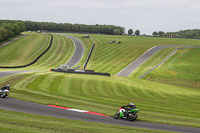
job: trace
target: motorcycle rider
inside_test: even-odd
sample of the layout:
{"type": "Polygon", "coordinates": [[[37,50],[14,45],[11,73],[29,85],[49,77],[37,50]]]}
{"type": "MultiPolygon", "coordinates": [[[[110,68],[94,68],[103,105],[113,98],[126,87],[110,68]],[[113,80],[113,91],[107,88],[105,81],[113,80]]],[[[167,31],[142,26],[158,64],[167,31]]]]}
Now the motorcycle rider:
{"type": "Polygon", "coordinates": [[[125,116],[127,116],[129,110],[136,109],[136,105],[134,103],[130,103],[130,105],[126,105],[121,107],[120,109],[123,113],[124,111],[125,116]]]}
{"type": "Polygon", "coordinates": [[[10,90],[10,85],[8,83],[8,85],[1,88],[0,89],[2,90],[6,90],[4,89],[10,90]]]}

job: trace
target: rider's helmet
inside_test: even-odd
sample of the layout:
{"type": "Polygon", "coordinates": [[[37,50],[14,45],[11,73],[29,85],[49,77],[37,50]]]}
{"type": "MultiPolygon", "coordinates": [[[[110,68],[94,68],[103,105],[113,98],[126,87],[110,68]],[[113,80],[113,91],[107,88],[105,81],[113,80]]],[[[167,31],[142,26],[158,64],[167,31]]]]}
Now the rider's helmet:
{"type": "Polygon", "coordinates": [[[134,103],[130,103],[130,105],[134,105],[134,103]]]}
{"type": "Polygon", "coordinates": [[[6,87],[6,89],[10,90],[10,86],[9,83],[6,87]]]}

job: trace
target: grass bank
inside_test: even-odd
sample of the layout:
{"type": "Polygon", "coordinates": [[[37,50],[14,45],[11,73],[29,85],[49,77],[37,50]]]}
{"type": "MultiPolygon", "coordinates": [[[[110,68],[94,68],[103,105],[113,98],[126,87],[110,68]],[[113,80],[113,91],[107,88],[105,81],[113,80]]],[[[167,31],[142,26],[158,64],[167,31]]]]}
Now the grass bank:
{"type": "MultiPolygon", "coordinates": [[[[0,49],[2,52],[0,55],[3,58],[0,58],[0,63],[2,66],[7,65],[11,66],[12,65],[19,65],[29,63],[32,61],[48,46],[50,39],[48,35],[44,35],[36,33],[31,33],[22,39],[16,41],[11,44],[8,45],[4,48],[0,49]]],[[[47,53],[46,53],[34,64],[30,66],[24,68],[16,69],[0,69],[0,71],[15,70],[48,70],[51,68],[57,68],[61,65],[59,64],[64,64],[68,62],[71,58],[74,52],[75,47],[74,46],[71,40],[66,37],[59,35],[53,34],[53,39],[52,46],[47,53]]]]}
{"type": "Polygon", "coordinates": [[[9,66],[24,65],[29,63],[35,59],[41,52],[48,47],[49,38],[50,38],[48,34],[44,35],[35,33],[27,33],[27,36],[24,37],[9,44],[1,48],[0,49],[0,66],[9,66]]]}
{"type": "Polygon", "coordinates": [[[200,65],[200,61],[199,63],[200,57],[200,48],[190,48],[192,49],[178,50],[177,53],[168,60],[161,66],[148,74],[144,79],[163,83],[168,84],[179,86],[183,86],[186,87],[199,89],[200,87],[200,69],[199,71],[200,65]]]}
{"type": "Polygon", "coordinates": [[[12,76],[6,78],[2,78],[0,81],[1,85],[11,84],[12,88],[10,96],[11,97],[43,104],[54,104],[58,103],[58,105],[97,112],[105,114],[112,116],[117,110],[120,106],[128,104],[133,101],[141,111],[138,115],[139,115],[138,120],[170,124],[189,126],[196,127],[200,127],[198,123],[200,123],[200,113],[199,115],[200,106],[198,106],[200,103],[200,90],[163,84],[149,81],[118,77],[117,76],[109,77],[105,77],[89,75],[68,74],[64,74],[49,72],[42,72],[37,73],[29,73],[12,76]],[[191,109],[186,109],[187,106],[191,109]]]}
{"type": "MultiPolygon", "coordinates": [[[[154,46],[163,45],[200,45],[200,40],[187,39],[167,38],[146,37],[123,36],[105,35],[91,35],[91,39],[83,39],[81,34],[71,34],[74,36],[78,37],[85,44],[85,48],[89,47],[89,44],[92,44],[93,41],[96,45],[92,54],[90,61],[88,62],[87,69],[92,69],[101,72],[107,72],[112,74],[116,74],[120,71],[130,63],[136,59],[149,49],[154,46]],[[114,40],[123,42],[120,44],[114,43],[112,44],[108,44],[110,43],[108,42],[114,40]]],[[[172,51],[168,50],[170,51],[166,51],[169,52],[168,54],[172,51]]],[[[165,55],[167,55],[167,54],[165,51],[165,55]]]]}

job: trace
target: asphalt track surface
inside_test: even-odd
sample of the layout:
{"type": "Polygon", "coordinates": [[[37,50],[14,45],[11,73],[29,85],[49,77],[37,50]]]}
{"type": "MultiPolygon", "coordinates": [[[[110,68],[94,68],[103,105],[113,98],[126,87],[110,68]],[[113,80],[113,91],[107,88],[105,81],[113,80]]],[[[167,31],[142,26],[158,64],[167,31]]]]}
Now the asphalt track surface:
{"type": "Polygon", "coordinates": [[[135,60],[123,69],[118,73],[115,75],[120,76],[128,77],[134,70],[135,70],[147,60],[156,53],[160,50],[164,48],[177,47],[182,47],[186,45],[163,45],[161,46],[157,46],[153,47],[146,52],[141,56],[135,60]]]}
{"type": "Polygon", "coordinates": [[[66,63],[67,66],[68,64],[70,69],[71,68],[77,64],[79,63],[83,56],[84,52],[84,47],[81,41],[78,39],[72,36],[68,35],[65,36],[69,38],[70,38],[73,42],[75,46],[75,51],[72,57],[69,62],[66,63]]]}
{"type": "Polygon", "coordinates": [[[83,121],[99,123],[116,125],[132,127],[142,128],[158,130],[163,130],[177,132],[195,133],[199,133],[200,132],[200,128],[192,128],[180,126],[169,125],[153,123],[148,122],[136,121],[133,122],[125,120],[115,120],[115,119],[111,117],[107,117],[89,114],[88,114],[61,109],[50,107],[46,105],[42,105],[30,102],[13,99],[8,97],[6,98],[1,98],[0,101],[0,109],[8,110],[18,112],[28,113],[32,114],[48,116],[73,120],[79,120],[83,121]]]}
{"type": "MultiPolygon", "coordinates": [[[[29,72],[33,72],[44,71],[46,70],[20,70],[18,71],[4,71],[0,72],[0,78],[1,78],[12,75],[22,73],[29,72]]],[[[1,86],[0,85],[0,87],[1,87],[1,86]]]]}

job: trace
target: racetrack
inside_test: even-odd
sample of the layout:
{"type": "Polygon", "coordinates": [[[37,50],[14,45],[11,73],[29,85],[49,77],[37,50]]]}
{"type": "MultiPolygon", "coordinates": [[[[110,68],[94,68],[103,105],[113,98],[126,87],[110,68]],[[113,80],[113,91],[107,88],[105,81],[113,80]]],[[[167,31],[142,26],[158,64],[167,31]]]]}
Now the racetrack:
{"type": "Polygon", "coordinates": [[[200,128],[195,128],[179,126],[169,125],[153,123],[147,122],[137,121],[132,122],[124,120],[115,120],[115,119],[111,117],[107,117],[89,114],[82,113],[78,112],[71,111],[69,110],[61,109],[50,107],[46,105],[42,105],[25,101],[14,99],[7,97],[9,98],[0,99],[0,109],[8,110],[12,111],[28,113],[40,115],[55,117],[60,118],[75,120],[78,120],[91,122],[108,124],[124,126],[133,127],[144,128],[158,130],[162,130],[178,132],[198,133],[200,132],[200,128]]]}
{"type": "MultiPolygon", "coordinates": [[[[0,109],[3,109],[12,111],[28,113],[42,115],[60,118],[68,119],[85,121],[108,124],[125,126],[132,127],[145,128],[149,129],[162,130],[178,132],[198,133],[200,132],[200,128],[195,128],[179,126],[162,124],[154,123],[139,121],[131,122],[123,120],[114,120],[116,119],[106,117],[88,114],[75,112],[74,111],[59,109],[47,106],[48,105],[42,105],[34,103],[19,100],[10,98],[9,97],[4,99],[0,99],[0,109]]],[[[79,62],[83,55],[80,50],[79,53],[76,49],[72,58],[68,63],[69,63],[71,67],[78,63],[79,62]],[[74,55],[78,55],[76,56],[74,56],[74,55]]],[[[38,70],[33,70],[31,71],[16,71],[0,72],[0,78],[19,73],[28,72],[33,72],[38,70]]],[[[154,49],[153,52],[157,51],[160,49],[154,49]]],[[[147,56],[148,58],[148,53],[145,57],[147,56]]],[[[76,44],[76,41],[73,42],[76,44]]],[[[153,49],[149,50],[150,51],[153,49]]],[[[11,92],[12,94],[12,89],[11,92]]]]}
{"type": "Polygon", "coordinates": [[[177,47],[181,47],[186,45],[163,45],[161,46],[157,46],[153,47],[146,52],[141,56],[128,65],[118,73],[115,75],[120,76],[128,77],[134,70],[135,70],[147,60],[156,53],[160,50],[164,48],[177,47]]]}
{"type": "Polygon", "coordinates": [[[68,35],[65,36],[69,38],[73,41],[73,42],[75,46],[75,51],[72,57],[68,63],[67,61],[66,65],[70,66],[68,67],[71,68],[77,64],[79,63],[83,56],[84,52],[84,47],[81,41],[78,39],[72,36],[68,35]]]}

